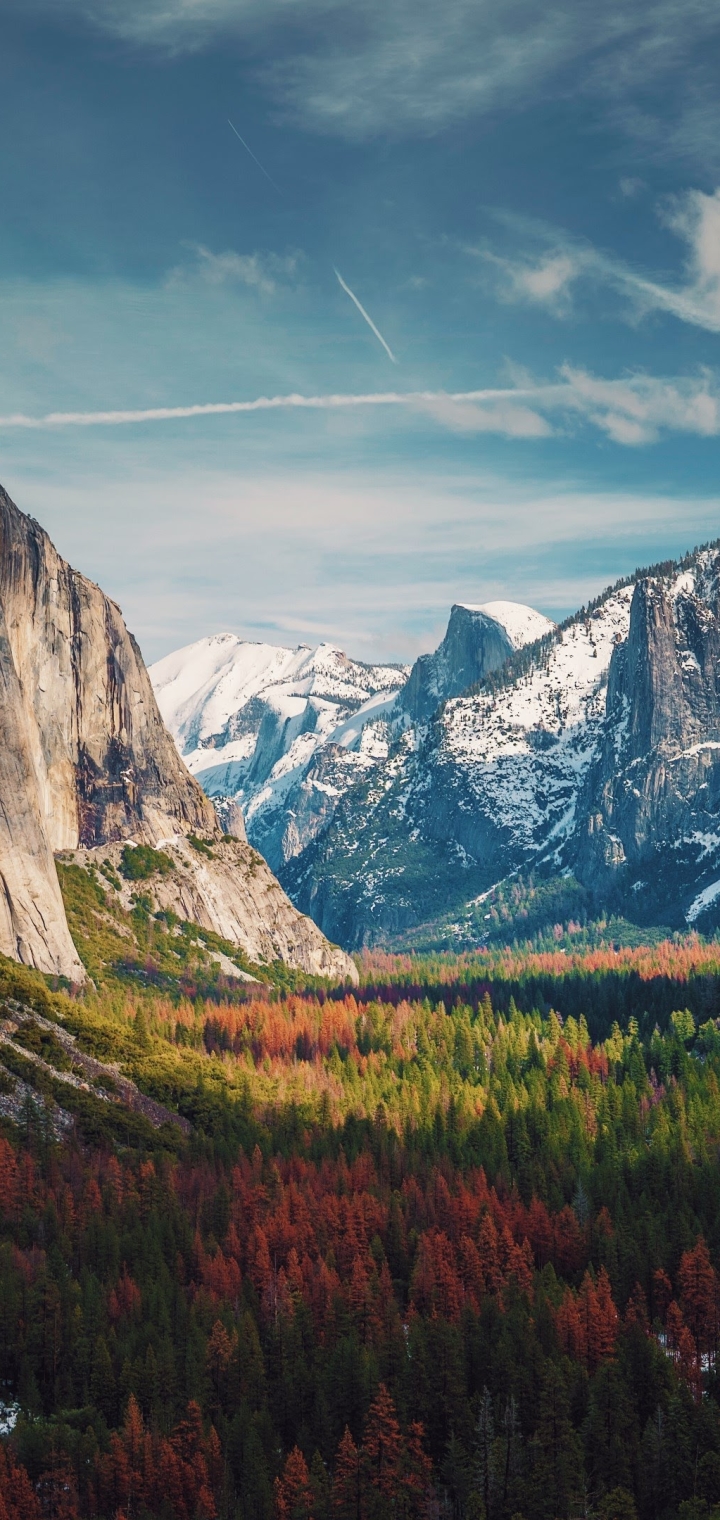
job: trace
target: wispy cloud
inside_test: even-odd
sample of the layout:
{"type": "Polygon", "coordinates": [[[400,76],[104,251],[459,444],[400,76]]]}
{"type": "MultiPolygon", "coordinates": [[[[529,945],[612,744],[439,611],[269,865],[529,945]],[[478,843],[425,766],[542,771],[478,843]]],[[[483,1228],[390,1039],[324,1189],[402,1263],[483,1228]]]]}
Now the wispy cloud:
{"type": "Polygon", "coordinates": [[[147,658],[154,658],[209,633],[231,628],[246,638],[282,642],[328,638],[365,659],[410,657],[439,644],[452,602],[519,599],[560,618],[636,565],[668,558],[716,534],[720,503],[715,495],[582,490],[574,479],[539,480],[533,467],[525,480],[500,478],[480,467],[455,478],[416,466],[392,472],[275,470],[252,473],[182,467],[171,450],[165,457],[167,468],[113,476],[112,470],[71,477],[14,474],[13,494],[19,506],[37,516],[65,554],[117,599],[147,658]]]}
{"type": "Polygon", "coordinates": [[[193,266],[179,266],[172,270],[167,278],[170,285],[187,283],[188,279],[200,277],[206,284],[217,286],[236,283],[258,291],[264,295],[273,295],[280,285],[287,285],[296,277],[301,261],[301,255],[297,251],[281,255],[271,252],[256,251],[251,254],[241,254],[233,250],[226,250],[216,254],[205,245],[189,245],[196,257],[193,266]]]}
{"type": "Polygon", "coordinates": [[[21,413],[0,416],[0,428],[45,430],[72,427],[122,426],[216,416],[292,410],[329,411],[394,408],[432,416],[439,425],[466,434],[495,433],[505,437],[535,440],[547,437],[555,430],[551,418],[566,427],[574,416],[598,429],[620,445],[650,444],[669,431],[708,437],[720,435],[720,387],[710,371],[693,378],[662,379],[641,374],[606,381],[580,369],[564,366],[557,382],[459,392],[436,391],[305,394],[294,393],[236,401],[201,403],[183,406],[85,412],[53,412],[37,417],[21,413]]]}
{"type": "Polygon", "coordinates": [[[613,288],[628,300],[628,313],[633,320],[652,312],[665,312],[688,324],[713,332],[720,332],[720,188],[710,195],[696,189],[674,198],[661,208],[661,220],[686,243],[687,251],[684,282],[672,284],[647,277],[624,262],[562,234],[539,227],[532,228],[525,220],[504,218],[518,230],[552,245],[550,252],[521,258],[505,257],[488,248],[468,248],[468,252],[497,271],[499,295],[505,299],[543,305],[557,315],[566,315],[571,308],[573,287],[582,280],[613,288]]]}
{"type": "Polygon", "coordinates": [[[702,96],[704,117],[698,122],[698,76],[709,73],[703,41],[717,30],[714,8],[702,0],[608,0],[600,6],[573,0],[554,0],[541,8],[531,0],[446,0],[441,12],[432,0],[306,0],[300,7],[292,0],[22,0],[23,10],[73,14],[122,39],[175,52],[203,47],[220,35],[252,42],[259,70],[277,101],[298,119],[332,135],[358,139],[390,134],[432,134],[446,125],[495,108],[527,103],[552,93],[590,93],[623,119],[627,130],[640,137],[655,132],[657,125],[636,98],[643,86],[672,74],[677,82],[676,130],[697,148],[717,136],[718,112],[709,86],[702,96]],[[273,41],[265,68],[262,64],[264,35],[273,41]]]}

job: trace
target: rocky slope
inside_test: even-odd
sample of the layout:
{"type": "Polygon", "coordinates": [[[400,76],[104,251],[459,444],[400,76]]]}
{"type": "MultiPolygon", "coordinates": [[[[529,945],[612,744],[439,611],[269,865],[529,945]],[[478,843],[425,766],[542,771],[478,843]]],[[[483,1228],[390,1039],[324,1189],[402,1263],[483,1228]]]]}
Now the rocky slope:
{"type": "Polygon", "coordinates": [[[441,701],[458,695],[502,666],[513,652],[549,632],[553,626],[549,620],[533,609],[509,602],[496,602],[477,606],[457,604],[452,607],[448,627],[443,641],[434,653],[420,656],[415,663],[400,698],[399,707],[418,723],[425,722],[432,717],[441,701]]]}
{"type": "Polygon", "coordinates": [[[614,651],[609,670],[606,717],[597,757],[580,799],[579,821],[570,852],[579,877],[597,892],[613,892],[632,899],[638,916],[661,915],[666,922],[715,923],[720,900],[720,551],[716,547],[691,556],[682,565],[663,567],[662,573],[640,579],[634,589],[627,637],[614,651]]]}
{"type": "MultiPolygon", "coordinates": [[[[0,946],[1,951],[38,968],[80,981],[84,973],[69,934],[52,853],[130,839],[152,845],[194,834],[217,840],[222,833],[211,803],[185,767],[163,723],[142,658],[116,604],[60,557],[46,534],[34,520],[21,513],[0,488],[0,946]]],[[[218,869],[218,880],[208,896],[208,913],[223,914],[228,872],[218,869]]],[[[310,959],[318,948],[316,928],[297,917],[295,940],[305,940],[310,959]]],[[[284,931],[274,940],[279,957],[293,936],[284,931]]],[[[351,963],[337,951],[336,972],[346,975],[351,963]]]]}
{"type": "MultiPolygon", "coordinates": [[[[125,910],[130,909],[137,893],[149,894],[153,912],[174,914],[180,919],[211,931],[242,950],[250,961],[260,966],[279,960],[307,974],[358,981],[354,963],[326,939],[314,922],[297,911],[262,857],[249,844],[226,837],[206,841],[177,834],[162,841],[162,854],[172,862],[172,869],[151,874],[139,884],[123,880],[121,866],[123,846],[119,843],[64,853],[62,859],[92,872],[99,868],[103,886],[125,910]]],[[[228,963],[224,969],[233,977],[248,980],[243,971],[228,963]]]]}

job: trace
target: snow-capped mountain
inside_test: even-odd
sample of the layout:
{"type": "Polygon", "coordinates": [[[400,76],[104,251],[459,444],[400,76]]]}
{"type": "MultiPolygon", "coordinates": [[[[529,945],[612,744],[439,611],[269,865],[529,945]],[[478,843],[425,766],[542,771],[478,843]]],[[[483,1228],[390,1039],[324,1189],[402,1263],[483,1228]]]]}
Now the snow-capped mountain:
{"type": "Polygon", "coordinates": [[[399,690],[408,678],[407,666],[372,666],[351,660],[335,646],[287,648],[243,641],[229,633],[203,639],[164,658],[150,669],[159,707],[185,761],[221,813],[232,819],[235,804],[244,811],[253,843],[260,830],[265,853],[282,860],[283,848],[268,847],[267,830],[259,822],[270,814],[282,839],[287,823],[293,833],[290,795],[318,750],[329,744],[354,756],[349,769],[362,767],[373,752],[372,736],[364,737],[364,728],[392,710],[399,690]]]}
{"type": "Polygon", "coordinates": [[[288,648],[246,642],[228,633],[205,639],[165,657],[150,669],[159,707],[185,761],[234,832],[241,807],[250,839],[280,871],[327,831],[340,798],[383,767],[395,733],[404,730],[418,714],[431,715],[438,703],[499,668],[521,644],[554,626],[535,610],[508,602],[479,607],[453,606],[445,639],[435,654],[421,657],[412,668],[393,665],[373,666],[354,661],[334,646],[288,648]]]}
{"type": "Polygon", "coordinates": [[[400,700],[400,707],[416,722],[431,718],[440,702],[459,694],[503,665],[512,653],[549,632],[554,626],[546,617],[529,607],[505,601],[499,601],[478,606],[454,604],[445,636],[435,653],[420,656],[414,665],[400,700]]]}
{"type": "MultiPolygon", "coordinates": [[[[292,898],[331,938],[350,947],[412,935],[424,943],[473,943],[487,933],[499,892],[520,905],[545,882],[560,899],[595,909],[610,906],[639,922],[707,928],[720,918],[720,547],[715,545],[621,582],[557,629],[533,610],[509,604],[453,607],[446,635],[435,654],[420,657],[410,673],[372,671],[349,717],[309,719],[300,705],[288,716],[276,756],[258,724],[241,782],[251,840],[266,854],[292,898]]],[[[159,703],[171,727],[192,748],[194,773],[211,790],[195,759],[202,732],[206,767],[213,733],[224,735],[218,754],[226,755],[235,727],[248,723],[254,695],[219,727],[214,718],[195,730],[192,717],[215,699],[196,682],[178,721],[167,706],[155,669],[159,703]]],[[[331,657],[323,651],[273,651],[304,669],[331,657]]],[[[238,773],[216,769],[211,785],[230,796],[238,773]]],[[[182,654],[170,657],[182,685],[182,654]]],[[[261,698],[272,707],[274,686],[261,698]]]]}

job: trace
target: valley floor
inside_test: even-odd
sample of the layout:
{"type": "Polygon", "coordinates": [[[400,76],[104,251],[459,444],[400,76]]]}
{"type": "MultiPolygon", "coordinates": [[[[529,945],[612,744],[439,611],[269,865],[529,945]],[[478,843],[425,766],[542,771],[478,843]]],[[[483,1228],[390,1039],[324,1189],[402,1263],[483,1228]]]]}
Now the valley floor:
{"type": "Polygon", "coordinates": [[[720,949],[695,939],[640,948],[424,957],[365,956],[356,990],[327,984],[231,983],[210,956],[225,951],[190,936],[180,968],[167,922],[153,929],[141,906],[107,924],[83,873],[70,878],[76,936],[85,922],[95,987],[76,997],[4,959],[0,971],[0,1520],[95,1517],[99,1520],[357,1520],[448,1515],[463,1520],[559,1520],[583,1513],[604,1520],[703,1520],[720,1510],[720,949]]]}

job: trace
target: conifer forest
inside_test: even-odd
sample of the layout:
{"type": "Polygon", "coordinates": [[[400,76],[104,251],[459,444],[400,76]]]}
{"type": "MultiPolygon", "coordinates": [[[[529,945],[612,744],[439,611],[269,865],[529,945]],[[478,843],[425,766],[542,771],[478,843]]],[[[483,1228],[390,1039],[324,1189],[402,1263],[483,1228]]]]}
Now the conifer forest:
{"type": "Polygon", "coordinates": [[[120,980],[78,999],[4,960],[0,1100],[0,1520],[372,1520],[447,1516],[457,1520],[666,1520],[703,1520],[720,1511],[720,957],[696,940],[633,951],[499,952],[469,959],[365,957],[358,989],[322,987],[175,995],[120,980]]]}

